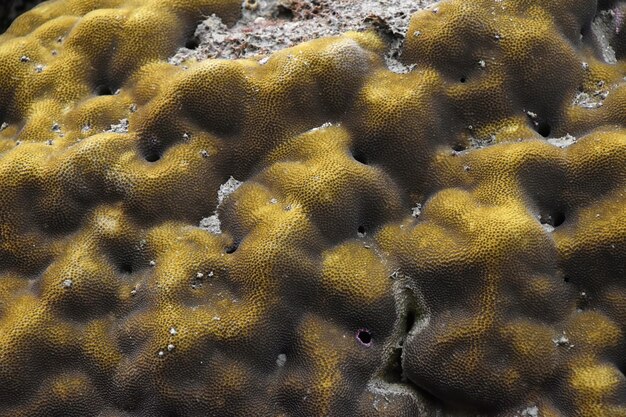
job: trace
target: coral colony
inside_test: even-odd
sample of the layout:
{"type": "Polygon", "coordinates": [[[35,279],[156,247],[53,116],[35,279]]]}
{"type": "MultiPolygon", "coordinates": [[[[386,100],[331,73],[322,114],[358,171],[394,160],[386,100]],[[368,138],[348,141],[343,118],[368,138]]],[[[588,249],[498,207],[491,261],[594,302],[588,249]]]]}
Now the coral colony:
{"type": "Polygon", "coordinates": [[[0,39],[0,416],[131,417],[269,416],[504,417],[626,417],[626,36],[623,1],[449,0],[423,7],[418,0],[392,23],[384,6],[403,8],[403,0],[371,1],[362,27],[272,50],[271,44],[289,44],[290,31],[301,20],[321,25],[349,2],[230,0],[48,0],[18,17],[0,39]],[[254,54],[243,42],[242,22],[266,31],[266,53],[254,54]],[[187,51],[235,46],[245,58],[196,57],[187,51]],[[200,24],[206,37],[195,37],[200,24]]]}

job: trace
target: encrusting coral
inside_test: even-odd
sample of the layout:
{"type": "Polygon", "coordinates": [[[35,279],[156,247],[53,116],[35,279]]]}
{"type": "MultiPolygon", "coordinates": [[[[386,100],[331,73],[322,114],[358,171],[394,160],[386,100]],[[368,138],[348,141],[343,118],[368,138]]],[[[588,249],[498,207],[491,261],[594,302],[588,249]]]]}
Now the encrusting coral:
{"type": "Polygon", "coordinates": [[[374,29],[314,40],[268,55],[246,59],[167,62],[187,41],[202,18],[215,14],[231,25],[242,11],[239,0],[52,0],[20,16],[0,40],[0,416],[534,416],[551,417],[626,416],[626,51],[623,3],[615,1],[450,0],[413,14],[399,58],[407,72],[391,72],[384,59],[390,45],[374,29]]]}

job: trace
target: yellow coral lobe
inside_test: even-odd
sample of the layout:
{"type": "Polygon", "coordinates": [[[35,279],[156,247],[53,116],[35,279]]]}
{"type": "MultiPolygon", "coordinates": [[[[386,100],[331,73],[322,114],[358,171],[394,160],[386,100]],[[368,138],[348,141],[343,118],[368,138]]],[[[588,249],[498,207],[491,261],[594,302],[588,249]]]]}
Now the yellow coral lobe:
{"type": "Polygon", "coordinates": [[[388,284],[389,278],[389,272],[381,265],[377,256],[360,242],[351,242],[340,246],[333,250],[325,252],[320,280],[320,285],[323,292],[323,303],[330,305],[336,303],[345,304],[342,314],[356,318],[372,314],[385,308],[393,303],[393,297],[388,284]]]}
{"type": "Polygon", "coordinates": [[[613,367],[600,365],[598,366],[593,366],[577,368],[573,368],[573,374],[571,379],[571,383],[574,388],[583,392],[590,397],[597,397],[602,394],[609,393],[615,390],[620,382],[623,378],[613,367]]]}

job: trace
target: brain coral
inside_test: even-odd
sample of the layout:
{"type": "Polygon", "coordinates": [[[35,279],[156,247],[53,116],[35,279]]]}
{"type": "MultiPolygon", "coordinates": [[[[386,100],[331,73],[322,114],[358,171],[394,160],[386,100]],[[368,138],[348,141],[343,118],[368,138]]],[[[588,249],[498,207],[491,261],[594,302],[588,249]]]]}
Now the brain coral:
{"type": "Polygon", "coordinates": [[[232,25],[241,13],[240,0],[50,0],[17,18],[0,41],[0,416],[498,416],[555,417],[626,416],[626,36],[624,4],[616,1],[450,0],[412,14],[399,57],[407,71],[395,73],[386,66],[387,38],[373,30],[314,40],[266,56],[237,60],[210,59],[174,65],[167,60],[189,40],[201,18],[215,14],[232,25]]]}

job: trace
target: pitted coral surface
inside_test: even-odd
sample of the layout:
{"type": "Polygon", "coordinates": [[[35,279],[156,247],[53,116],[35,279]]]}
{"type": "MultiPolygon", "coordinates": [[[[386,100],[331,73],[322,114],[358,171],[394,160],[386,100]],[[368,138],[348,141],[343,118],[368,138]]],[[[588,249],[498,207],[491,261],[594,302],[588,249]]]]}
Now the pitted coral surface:
{"type": "Polygon", "coordinates": [[[626,416],[626,79],[623,1],[450,0],[413,13],[397,57],[409,72],[397,74],[388,68],[389,39],[378,28],[313,40],[269,55],[237,60],[170,61],[193,36],[198,22],[214,14],[233,26],[242,12],[239,0],[51,0],[20,16],[0,40],[0,416],[542,416],[551,417],[626,416]]]}

